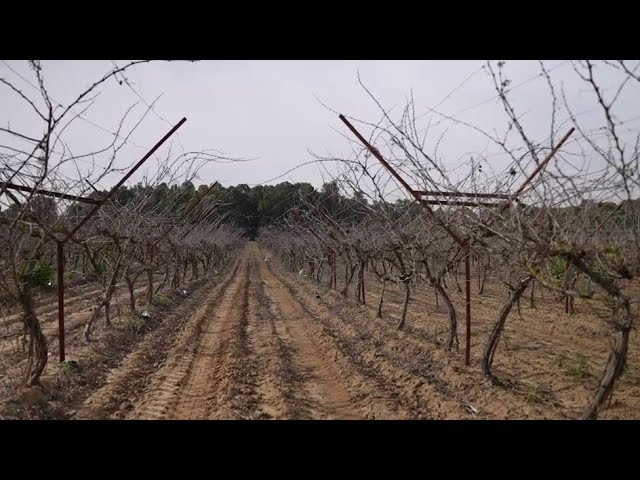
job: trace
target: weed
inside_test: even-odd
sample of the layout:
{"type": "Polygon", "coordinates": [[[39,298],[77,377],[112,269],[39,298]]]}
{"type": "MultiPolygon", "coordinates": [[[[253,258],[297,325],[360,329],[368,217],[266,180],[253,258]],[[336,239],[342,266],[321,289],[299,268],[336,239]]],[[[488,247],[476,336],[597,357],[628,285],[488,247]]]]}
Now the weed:
{"type": "Polygon", "coordinates": [[[65,373],[67,373],[78,370],[80,368],[79,367],[78,363],[74,360],[66,360],[68,361],[61,362],[59,365],[65,373]]]}
{"type": "Polygon", "coordinates": [[[589,362],[587,357],[581,353],[577,353],[573,360],[572,364],[567,368],[567,374],[573,377],[581,378],[585,377],[589,375],[589,362]]]}
{"type": "Polygon", "coordinates": [[[160,294],[156,294],[153,298],[153,303],[158,306],[165,306],[173,304],[172,300],[167,296],[163,294],[159,293],[160,294]]]}
{"type": "Polygon", "coordinates": [[[138,310],[130,311],[125,314],[119,323],[130,329],[133,333],[137,334],[145,325],[145,319],[142,312],[138,310]]]}
{"type": "Polygon", "coordinates": [[[545,399],[549,396],[550,392],[548,387],[542,384],[534,383],[536,384],[531,385],[530,389],[527,395],[527,399],[531,402],[537,403],[541,403],[545,401],[545,399]]]}
{"type": "Polygon", "coordinates": [[[567,359],[566,355],[562,353],[556,357],[554,363],[558,368],[562,368],[566,365],[567,359]]]}

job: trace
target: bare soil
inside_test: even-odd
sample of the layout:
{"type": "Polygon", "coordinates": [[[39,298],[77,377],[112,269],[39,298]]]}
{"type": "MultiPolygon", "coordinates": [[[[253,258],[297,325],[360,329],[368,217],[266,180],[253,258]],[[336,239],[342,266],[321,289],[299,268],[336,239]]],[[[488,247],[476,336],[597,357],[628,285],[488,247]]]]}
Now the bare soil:
{"type": "MultiPolygon", "coordinates": [[[[396,330],[404,293],[393,285],[386,290],[383,319],[374,318],[381,286],[375,279],[366,277],[367,305],[362,306],[325,287],[329,275],[320,283],[290,273],[251,241],[222,274],[199,282],[189,299],[175,298],[175,305],[157,313],[155,320],[136,336],[122,327],[103,328],[89,346],[79,340],[92,286],[84,286],[68,299],[77,306],[69,321],[70,350],[80,365],[78,371],[61,372],[53,358],[44,377],[44,390],[25,390],[15,385],[23,355],[11,348],[12,339],[0,337],[0,414],[5,418],[235,419],[549,419],[579,418],[607,358],[609,335],[607,327],[587,305],[576,302],[576,314],[565,316],[560,303],[536,297],[536,308],[530,308],[528,299],[523,297],[520,315],[514,308],[495,358],[494,371],[509,386],[495,387],[483,380],[479,367],[483,344],[505,298],[496,281],[488,285],[483,295],[473,295],[472,366],[464,367],[462,351],[446,352],[442,346],[448,322],[441,301],[438,309],[432,289],[417,287],[413,293],[405,330],[396,330]]],[[[638,338],[634,330],[629,351],[629,365],[603,418],[640,418],[640,382],[638,338]]],[[[56,339],[55,310],[46,304],[41,309],[48,338],[56,339]]],[[[461,317],[463,313],[462,295],[453,297],[461,317]]],[[[464,326],[459,327],[460,344],[464,344],[464,326]]],[[[126,304],[124,289],[119,301],[126,304]]]]}

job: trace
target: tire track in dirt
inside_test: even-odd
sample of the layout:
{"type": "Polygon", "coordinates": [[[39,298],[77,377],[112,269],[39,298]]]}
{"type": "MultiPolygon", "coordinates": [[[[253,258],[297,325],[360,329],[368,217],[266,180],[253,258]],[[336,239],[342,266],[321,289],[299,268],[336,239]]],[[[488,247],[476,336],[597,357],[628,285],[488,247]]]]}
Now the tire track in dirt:
{"type": "MultiPolygon", "coordinates": [[[[237,259],[237,254],[221,267],[222,275],[206,275],[185,285],[192,294],[187,299],[175,291],[165,293],[165,300],[151,310],[152,318],[141,323],[134,319],[130,322],[122,316],[118,320],[116,304],[112,304],[113,328],[104,327],[104,321],[100,322],[91,343],[84,342],[81,333],[89,314],[89,307],[93,305],[93,299],[85,299],[86,307],[67,316],[67,355],[78,362],[79,368],[72,371],[62,370],[57,362],[57,321],[42,326],[48,337],[50,358],[41,377],[43,388],[39,397],[28,396],[23,399],[21,379],[24,374],[25,354],[21,352],[18,345],[15,352],[1,352],[0,357],[0,389],[3,411],[14,418],[84,418],[76,415],[87,398],[103,388],[112,376],[132,380],[115,391],[109,402],[108,408],[88,413],[87,418],[107,418],[115,412],[120,405],[136,401],[138,395],[132,395],[132,386],[138,392],[143,390],[149,378],[164,362],[172,344],[190,318],[189,313],[193,312],[219,283],[228,277],[237,259]],[[138,357],[136,368],[126,374],[129,357],[138,357]]],[[[129,299],[128,290],[114,295],[114,302],[117,295],[123,314],[128,313],[129,299]]],[[[135,290],[139,294],[147,288],[144,284],[135,290]]],[[[140,308],[145,309],[145,299],[141,299],[140,308]]]]}
{"type": "MultiPolygon", "coordinates": [[[[241,288],[240,301],[232,305],[230,309],[221,309],[218,315],[223,318],[231,318],[228,325],[223,326],[223,336],[219,339],[210,368],[214,374],[213,381],[207,384],[209,404],[206,419],[247,419],[262,418],[261,414],[256,412],[256,406],[259,402],[256,387],[258,373],[257,368],[257,359],[251,348],[249,337],[250,326],[249,317],[250,288],[252,284],[251,271],[256,264],[245,257],[245,264],[241,288]]],[[[247,247],[244,248],[246,257],[247,247]]]]}
{"type": "Polygon", "coordinates": [[[247,310],[250,266],[244,253],[228,279],[208,297],[189,322],[189,327],[180,340],[176,353],[154,379],[147,393],[128,418],[165,419],[241,418],[252,410],[255,401],[250,382],[246,381],[248,370],[251,366],[246,338],[247,310]],[[179,346],[186,344],[194,347],[187,351],[179,346]]]}
{"type": "Polygon", "coordinates": [[[359,365],[377,379],[382,391],[389,392],[393,399],[401,404],[411,414],[411,418],[471,418],[466,408],[467,401],[437,375],[435,365],[426,349],[419,345],[413,345],[405,339],[403,333],[362,317],[362,308],[352,307],[343,302],[343,297],[336,294],[329,298],[336,301],[329,306],[320,300],[314,300],[306,284],[296,283],[283,274],[283,282],[308,314],[318,319],[327,335],[333,338],[337,348],[341,349],[350,359],[352,363],[359,365]]]}
{"type": "MultiPolygon", "coordinates": [[[[302,377],[297,388],[303,389],[293,394],[294,401],[300,404],[302,418],[325,419],[357,419],[364,417],[354,403],[345,385],[340,379],[340,373],[332,360],[325,357],[321,349],[317,347],[315,339],[305,324],[309,321],[305,318],[307,314],[299,303],[294,299],[280,280],[265,266],[260,269],[266,296],[271,300],[273,313],[276,333],[283,341],[291,346],[295,355],[294,361],[302,377]]],[[[254,246],[256,254],[258,248],[254,246]]]]}
{"type": "Polygon", "coordinates": [[[253,256],[252,266],[257,278],[251,281],[249,292],[247,335],[251,350],[257,360],[255,364],[257,373],[255,389],[258,400],[253,418],[270,418],[274,419],[301,418],[305,415],[295,403],[296,392],[300,390],[301,375],[292,363],[293,353],[291,348],[278,333],[275,318],[274,306],[265,293],[264,281],[259,263],[253,256]]]}
{"type": "MultiPolygon", "coordinates": [[[[601,366],[606,359],[608,334],[600,319],[590,311],[567,317],[542,301],[537,309],[531,310],[523,304],[522,316],[512,313],[503,336],[502,353],[494,365],[494,371],[509,378],[515,373],[518,380],[506,388],[493,387],[483,379],[479,364],[483,344],[503,300],[499,289],[487,287],[485,296],[474,296],[474,306],[477,301],[473,326],[471,367],[461,366],[461,353],[443,351],[442,336],[448,325],[447,315],[433,303],[433,292],[428,289],[419,289],[412,297],[410,306],[415,316],[415,323],[410,319],[403,332],[397,332],[395,326],[403,299],[402,292],[388,289],[385,298],[385,319],[373,319],[381,287],[369,280],[367,292],[368,305],[363,307],[325,287],[325,278],[320,284],[293,276],[285,270],[273,254],[269,266],[305,311],[309,330],[319,335],[317,339],[327,357],[334,349],[340,352],[338,365],[345,360],[357,371],[377,382],[380,391],[388,392],[410,412],[412,418],[578,418],[596,385],[601,366]],[[590,376],[572,379],[557,365],[559,355],[564,354],[566,364],[579,352],[587,352],[590,376]],[[479,409],[475,414],[471,413],[469,406],[479,409]],[[314,290],[320,292],[321,298],[314,296],[314,290]]],[[[633,366],[615,391],[622,399],[611,403],[612,417],[631,418],[637,392],[637,377],[633,366]]],[[[349,375],[342,372],[342,378],[351,391],[371,395],[372,390],[358,389],[349,375]]],[[[460,298],[455,297],[456,309],[460,309],[460,298]]],[[[464,330],[459,330],[460,340],[464,339],[464,330]]]]}
{"type": "MultiPolygon", "coordinates": [[[[387,308],[383,319],[374,319],[377,304],[372,302],[365,307],[353,307],[366,310],[369,315],[369,323],[353,322],[348,326],[334,323],[332,327],[339,332],[340,342],[344,339],[357,345],[365,345],[370,342],[376,342],[375,362],[378,370],[385,371],[390,367],[399,372],[403,371],[425,378],[434,389],[435,398],[447,398],[458,401],[460,406],[473,405],[481,408],[477,418],[554,418],[565,415],[570,409],[562,408],[558,400],[551,395],[543,401],[532,401],[530,388],[539,388],[522,384],[516,389],[515,385],[507,389],[493,388],[484,382],[479,367],[480,348],[472,349],[472,369],[457,367],[455,359],[461,354],[437,349],[433,335],[428,334],[427,329],[410,321],[401,334],[396,331],[395,325],[398,318],[387,308]],[[439,365],[438,370],[433,370],[429,365],[439,365]]],[[[402,301],[396,301],[393,295],[385,295],[385,303],[393,311],[401,309],[402,301]]],[[[482,328],[486,324],[475,324],[472,338],[481,339],[482,328]]],[[[324,295],[340,303],[337,293],[323,288],[324,295]]],[[[527,358],[518,357],[518,361],[512,361],[511,365],[523,366],[528,363],[527,358]]],[[[437,417],[452,418],[439,407],[437,417]]],[[[539,363],[528,368],[539,373],[543,369],[539,363]]],[[[316,304],[325,303],[309,300],[311,311],[316,311],[316,304]]],[[[299,292],[302,286],[295,284],[296,296],[308,298],[299,292]]],[[[426,321],[423,313],[416,313],[420,322],[426,321]]],[[[419,299],[414,309],[428,303],[419,299]]],[[[308,288],[319,288],[307,281],[303,284],[308,288]]],[[[360,348],[362,356],[369,355],[366,348],[360,348]]],[[[494,369],[498,373],[500,362],[496,362],[494,369]]],[[[398,382],[396,387],[401,390],[403,382],[398,382]]],[[[459,412],[460,408],[454,408],[449,412],[459,412]]],[[[435,310],[435,305],[430,305],[429,310],[435,310]]],[[[580,396],[580,391],[576,391],[576,396],[580,396]]],[[[397,292],[388,292],[399,296],[397,292]]],[[[370,290],[375,290],[371,284],[370,290]]]]}
{"type": "MultiPolygon", "coordinates": [[[[256,244],[252,242],[247,245],[231,275],[205,298],[171,346],[164,365],[149,372],[145,392],[130,400],[135,404],[127,417],[141,419],[254,419],[277,418],[315,419],[402,418],[430,418],[434,416],[422,401],[418,406],[415,399],[415,375],[405,380],[406,372],[389,372],[389,366],[377,360],[374,366],[354,350],[351,335],[326,327],[325,312],[307,307],[308,292],[291,291],[292,280],[279,277],[263,262],[256,244]]],[[[134,360],[121,366],[113,375],[131,376],[136,369],[134,360]]],[[[137,363],[144,367],[144,357],[138,355],[137,363]]],[[[120,382],[118,390],[122,391],[127,382],[120,382]]],[[[442,407],[454,405],[445,401],[442,407]]]]}
{"type": "Polygon", "coordinates": [[[111,416],[122,418],[128,415],[132,418],[162,418],[172,400],[177,394],[180,382],[186,375],[197,344],[198,331],[206,313],[219,299],[231,281],[235,278],[239,264],[236,260],[223,280],[208,291],[206,285],[197,289],[196,294],[177,308],[158,330],[149,335],[138,348],[129,354],[118,368],[110,372],[103,386],[87,398],[82,409],[76,414],[76,418],[107,418],[111,416]]]}
{"type": "Polygon", "coordinates": [[[242,254],[235,274],[212,300],[216,305],[203,306],[190,324],[200,321],[202,326],[191,334],[192,344],[197,344],[191,355],[181,355],[181,361],[160,370],[144,398],[128,418],[213,419],[308,418],[361,418],[344,387],[334,366],[313,344],[313,336],[307,331],[300,315],[302,310],[272,275],[264,276],[265,270],[258,258],[259,251],[254,243],[250,243],[242,254]]]}
{"type": "MultiPolygon", "coordinates": [[[[405,400],[393,386],[382,381],[378,371],[362,361],[351,346],[347,344],[341,336],[337,335],[324,325],[324,320],[316,314],[307,310],[296,294],[296,302],[305,312],[305,326],[308,336],[313,338],[317,347],[325,358],[330,358],[332,363],[336,368],[337,374],[348,387],[354,401],[359,407],[365,418],[370,419],[404,419],[425,417],[421,411],[405,400]]],[[[263,277],[272,276],[281,277],[272,270],[271,265],[261,262],[261,273],[263,277]]],[[[280,337],[287,337],[287,322],[277,321],[280,337]]],[[[304,410],[305,406],[304,397],[293,395],[295,401],[302,397],[302,402],[298,401],[298,408],[304,410]]],[[[284,274],[281,279],[283,287],[287,285],[289,281],[284,274]]],[[[280,317],[275,305],[271,308],[276,319],[280,317]]],[[[291,357],[295,358],[293,349],[290,345],[291,357]]]]}

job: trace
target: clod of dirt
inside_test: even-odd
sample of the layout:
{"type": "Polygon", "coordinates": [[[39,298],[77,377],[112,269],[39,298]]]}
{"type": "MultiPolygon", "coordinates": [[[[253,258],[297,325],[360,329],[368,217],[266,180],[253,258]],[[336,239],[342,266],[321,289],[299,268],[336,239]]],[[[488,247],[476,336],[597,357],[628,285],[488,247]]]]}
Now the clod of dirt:
{"type": "Polygon", "coordinates": [[[26,387],[21,393],[18,398],[20,402],[25,406],[29,407],[45,401],[47,396],[43,388],[39,386],[35,386],[33,387],[26,387]]]}

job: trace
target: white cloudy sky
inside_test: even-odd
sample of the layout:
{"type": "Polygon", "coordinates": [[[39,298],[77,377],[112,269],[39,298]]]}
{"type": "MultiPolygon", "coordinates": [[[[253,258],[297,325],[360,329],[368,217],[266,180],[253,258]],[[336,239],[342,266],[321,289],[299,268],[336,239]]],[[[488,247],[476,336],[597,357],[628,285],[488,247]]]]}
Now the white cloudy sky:
{"type": "MultiPolygon", "coordinates": [[[[216,149],[234,157],[256,158],[248,163],[209,164],[199,173],[204,182],[220,181],[225,185],[262,183],[312,159],[309,150],[322,155],[348,155],[350,147],[341,134],[349,133],[335,115],[317,100],[344,114],[375,122],[381,113],[358,83],[357,74],[386,108],[401,108],[412,91],[417,114],[425,114],[432,108],[488,130],[505,128],[506,117],[496,98],[491,79],[483,67],[484,61],[242,61],[158,62],[134,67],[126,76],[147,103],[162,95],[154,108],[158,115],[149,114],[119,156],[120,165],[132,164],[184,115],[188,120],[173,143],[174,152],[216,149]]],[[[130,88],[111,80],[103,87],[93,106],[65,132],[65,138],[73,153],[88,152],[108,143],[120,120],[128,107],[139,101],[127,125],[132,126],[147,108],[130,88]]],[[[549,136],[550,96],[537,61],[507,61],[506,68],[518,112],[526,114],[523,121],[539,142],[549,136]]],[[[42,61],[44,77],[51,98],[65,106],[89,85],[113,68],[113,61],[42,61]]],[[[593,95],[574,73],[568,60],[545,61],[559,87],[561,83],[576,112],[582,112],[587,128],[596,129],[603,124],[602,115],[594,113],[593,95]]],[[[441,149],[449,165],[454,166],[472,152],[490,154],[486,139],[459,125],[443,122],[433,141],[446,129],[441,149]]],[[[42,124],[25,103],[4,85],[0,85],[0,126],[35,136],[42,133],[42,124]]],[[[11,82],[30,97],[37,98],[34,75],[25,61],[0,61],[0,77],[11,82]]],[[[616,113],[635,132],[639,127],[640,101],[636,88],[622,94],[616,113]]],[[[277,181],[307,181],[318,187],[322,182],[321,172],[316,164],[294,170],[277,181]]],[[[606,93],[616,80],[607,73],[601,77],[606,93]]],[[[504,167],[499,156],[493,156],[496,168],[504,167]]],[[[10,144],[11,140],[0,132],[1,144],[10,144]]],[[[420,120],[425,125],[431,116],[423,115],[420,120]]]]}

